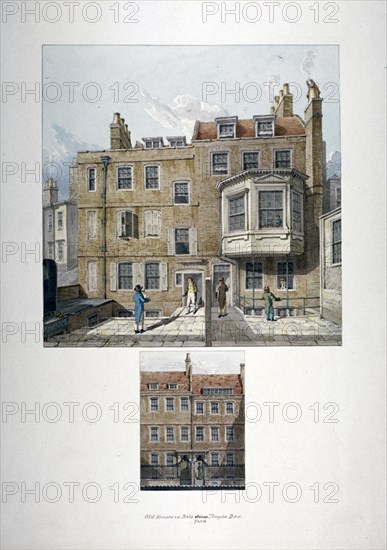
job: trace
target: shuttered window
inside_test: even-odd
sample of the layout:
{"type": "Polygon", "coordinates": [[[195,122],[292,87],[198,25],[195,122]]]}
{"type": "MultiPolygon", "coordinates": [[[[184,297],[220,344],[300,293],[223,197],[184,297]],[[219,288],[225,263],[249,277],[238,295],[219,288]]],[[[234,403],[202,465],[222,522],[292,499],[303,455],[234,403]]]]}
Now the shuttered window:
{"type": "Polygon", "coordinates": [[[96,239],[97,237],[97,212],[95,211],[88,211],[87,214],[87,238],[90,239],[96,239]]]}
{"type": "Polygon", "coordinates": [[[161,237],[161,212],[158,210],[145,210],[144,213],[144,225],[145,237],[161,237]]]}
{"type": "Polygon", "coordinates": [[[97,291],[98,287],[97,282],[97,262],[95,261],[91,261],[89,262],[88,263],[88,290],[91,291],[97,291]]]}
{"type": "Polygon", "coordinates": [[[120,211],[116,213],[117,217],[116,219],[117,231],[117,238],[138,238],[138,217],[134,212],[130,211],[120,211]]]}

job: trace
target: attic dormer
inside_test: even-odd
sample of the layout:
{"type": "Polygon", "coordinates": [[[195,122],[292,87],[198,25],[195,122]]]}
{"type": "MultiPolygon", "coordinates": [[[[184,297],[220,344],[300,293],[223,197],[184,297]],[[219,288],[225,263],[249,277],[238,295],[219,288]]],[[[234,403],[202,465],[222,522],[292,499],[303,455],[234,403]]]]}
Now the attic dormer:
{"type": "Polygon", "coordinates": [[[231,139],[236,138],[236,127],[238,119],[237,115],[232,117],[228,117],[216,118],[215,120],[217,127],[217,139],[231,139]]]}
{"type": "Polygon", "coordinates": [[[264,116],[254,116],[253,118],[255,126],[256,137],[274,137],[275,133],[275,121],[276,115],[266,115],[264,116]]]}
{"type": "Polygon", "coordinates": [[[145,145],[145,149],[152,149],[164,147],[163,137],[151,137],[149,138],[142,138],[143,141],[145,145]]]}

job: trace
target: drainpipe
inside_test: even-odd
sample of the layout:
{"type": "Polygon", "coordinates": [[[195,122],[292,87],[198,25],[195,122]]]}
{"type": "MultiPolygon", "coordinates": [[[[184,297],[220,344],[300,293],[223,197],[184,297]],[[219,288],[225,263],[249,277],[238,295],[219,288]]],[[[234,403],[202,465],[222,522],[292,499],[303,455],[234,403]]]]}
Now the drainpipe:
{"type": "Polygon", "coordinates": [[[103,272],[102,276],[103,288],[103,298],[106,299],[107,295],[106,284],[107,280],[106,265],[106,255],[107,251],[106,244],[106,200],[107,178],[107,170],[109,162],[112,158],[108,156],[100,156],[101,160],[103,164],[103,193],[101,194],[102,202],[102,223],[103,235],[102,244],[103,266],[103,272]]]}
{"type": "Polygon", "coordinates": [[[221,191],[219,191],[218,196],[218,217],[219,221],[218,232],[218,255],[221,260],[231,264],[236,268],[236,277],[235,286],[236,290],[237,302],[238,307],[240,307],[240,291],[239,270],[239,266],[237,261],[230,258],[222,255],[222,219],[223,221],[222,214],[222,198],[221,191]]]}
{"type": "Polygon", "coordinates": [[[286,258],[286,308],[287,316],[290,316],[289,307],[289,255],[287,255],[286,258]]]}

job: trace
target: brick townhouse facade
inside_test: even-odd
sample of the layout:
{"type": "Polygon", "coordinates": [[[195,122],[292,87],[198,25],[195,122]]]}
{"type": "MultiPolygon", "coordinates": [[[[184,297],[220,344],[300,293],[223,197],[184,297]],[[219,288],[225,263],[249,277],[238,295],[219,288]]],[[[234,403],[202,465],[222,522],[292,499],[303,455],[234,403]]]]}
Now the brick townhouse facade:
{"type": "Polygon", "coordinates": [[[230,287],[228,304],[240,306],[247,313],[260,313],[263,304],[257,300],[265,284],[296,307],[319,295],[319,217],[322,212],[323,170],[322,101],[318,87],[313,81],[308,81],[307,102],[304,119],[293,113],[293,97],[285,83],[268,115],[242,120],[235,116],[216,119],[212,122],[196,122],[191,142],[180,136],[143,138],[143,144],[132,145],[129,127],[117,112],[110,127],[110,150],[79,152],[71,169],[71,196],[76,197],[78,205],[78,259],[79,281],[88,297],[115,299],[117,316],[130,316],[133,308],[132,294],[135,284],[141,284],[152,301],[146,307],[148,316],[169,316],[181,305],[187,278],[192,277],[197,284],[199,305],[204,302],[205,278],[211,278],[214,298],[215,287],[220,276],[224,276],[230,287]]]}
{"type": "Polygon", "coordinates": [[[215,486],[240,486],[244,484],[245,443],[244,434],[244,365],[240,364],[240,374],[198,374],[193,371],[190,354],[186,354],[185,369],[178,371],[151,371],[141,372],[140,391],[141,469],[141,487],[159,487],[181,486],[190,487],[215,486]]]}

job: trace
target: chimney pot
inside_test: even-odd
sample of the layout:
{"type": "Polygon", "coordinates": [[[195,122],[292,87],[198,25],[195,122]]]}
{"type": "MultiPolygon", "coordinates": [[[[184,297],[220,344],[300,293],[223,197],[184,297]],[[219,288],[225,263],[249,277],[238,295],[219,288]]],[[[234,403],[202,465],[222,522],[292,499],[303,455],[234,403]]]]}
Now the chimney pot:
{"type": "Polygon", "coordinates": [[[287,83],[286,82],[283,86],[283,92],[286,96],[287,95],[290,93],[289,90],[289,84],[287,83]]]}
{"type": "Polygon", "coordinates": [[[119,124],[120,122],[120,113],[116,112],[115,114],[114,112],[113,124],[119,124]]]}

